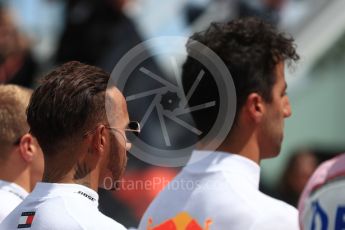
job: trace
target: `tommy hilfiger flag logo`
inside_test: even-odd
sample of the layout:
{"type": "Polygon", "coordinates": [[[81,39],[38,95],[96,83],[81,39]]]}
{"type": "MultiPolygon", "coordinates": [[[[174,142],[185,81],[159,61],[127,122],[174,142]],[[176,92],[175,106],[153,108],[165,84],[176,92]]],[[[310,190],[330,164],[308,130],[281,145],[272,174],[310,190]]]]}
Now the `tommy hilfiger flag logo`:
{"type": "Polygon", "coordinates": [[[23,228],[30,228],[34,218],[35,214],[35,212],[23,212],[21,215],[20,219],[19,220],[18,229],[23,228]]]}

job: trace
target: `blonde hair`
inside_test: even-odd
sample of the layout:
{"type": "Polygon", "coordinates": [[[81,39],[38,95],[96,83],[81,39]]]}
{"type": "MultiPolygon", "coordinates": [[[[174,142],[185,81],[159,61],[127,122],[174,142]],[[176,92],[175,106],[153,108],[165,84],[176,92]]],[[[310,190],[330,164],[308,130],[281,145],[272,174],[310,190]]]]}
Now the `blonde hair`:
{"type": "Polygon", "coordinates": [[[0,85],[0,159],[3,151],[14,144],[19,138],[29,131],[29,127],[26,120],[26,110],[29,103],[32,92],[32,90],[22,87],[14,85],[0,85]]]}

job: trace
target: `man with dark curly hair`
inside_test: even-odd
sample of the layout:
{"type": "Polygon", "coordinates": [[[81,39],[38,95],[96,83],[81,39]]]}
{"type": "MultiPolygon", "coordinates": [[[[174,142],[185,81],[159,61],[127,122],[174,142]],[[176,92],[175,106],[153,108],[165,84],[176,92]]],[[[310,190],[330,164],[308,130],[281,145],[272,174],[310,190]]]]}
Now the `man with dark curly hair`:
{"type": "MultiPolygon", "coordinates": [[[[207,149],[194,150],[192,157],[204,155],[202,159],[185,167],[181,172],[160,194],[152,203],[142,218],[139,229],[212,229],[217,230],[272,229],[298,229],[298,219],[297,210],[290,205],[267,196],[259,191],[260,163],[262,159],[274,157],[279,154],[283,137],[284,119],[292,115],[288,97],[286,93],[287,86],[284,74],[285,62],[296,61],[300,58],[296,52],[292,39],[279,32],[272,26],[258,19],[252,18],[235,20],[224,24],[213,23],[206,31],[194,34],[187,44],[187,48],[195,42],[199,42],[205,45],[218,55],[230,72],[236,89],[237,103],[237,108],[233,125],[226,138],[215,151],[207,149]]],[[[201,63],[189,56],[183,67],[182,79],[185,91],[188,92],[199,73],[203,68],[201,63]]],[[[217,88],[210,77],[204,77],[198,86],[197,95],[193,95],[195,104],[203,104],[208,95],[217,95],[217,88]]],[[[192,113],[197,128],[203,132],[208,129],[211,118],[200,113],[192,113]]]]}

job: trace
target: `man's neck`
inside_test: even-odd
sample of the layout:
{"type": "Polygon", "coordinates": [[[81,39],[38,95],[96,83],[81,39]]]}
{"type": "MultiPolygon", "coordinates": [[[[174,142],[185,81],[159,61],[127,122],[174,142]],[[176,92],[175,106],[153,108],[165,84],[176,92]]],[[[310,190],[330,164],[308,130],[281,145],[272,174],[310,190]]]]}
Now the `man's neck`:
{"type": "Polygon", "coordinates": [[[20,186],[29,193],[32,189],[30,185],[30,174],[27,168],[22,170],[20,168],[14,167],[8,167],[8,164],[4,164],[0,169],[0,179],[6,181],[11,182],[9,183],[14,183],[20,186]]]}
{"type": "Polygon", "coordinates": [[[226,139],[217,149],[217,151],[227,152],[240,155],[249,159],[257,163],[258,164],[260,164],[260,152],[256,139],[255,134],[250,132],[246,133],[242,131],[240,135],[238,133],[234,132],[232,133],[234,134],[230,134],[226,139]]]}
{"type": "Polygon", "coordinates": [[[77,184],[85,186],[96,191],[98,190],[98,178],[93,175],[96,173],[92,172],[88,173],[87,175],[83,175],[83,177],[76,177],[76,173],[75,169],[70,170],[66,175],[62,176],[58,176],[52,172],[46,170],[45,170],[42,181],[48,183],[56,183],[73,184],[77,184]]]}
{"type": "Polygon", "coordinates": [[[75,152],[59,152],[59,154],[52,154],[48,157],[46,154],[45,159],[45,163],[43,177],[43,182],[50,183],[80,184],[96,191],[98,190],[98,173],[97,169],[93,170],[88,169],[87,165],[82,163],[77,163],[78,156],[82,155],[83,150],[78,150],[81,152],[78,154],[75,152]],[[66,161],[67,158],[70,161],[66,161]]]}

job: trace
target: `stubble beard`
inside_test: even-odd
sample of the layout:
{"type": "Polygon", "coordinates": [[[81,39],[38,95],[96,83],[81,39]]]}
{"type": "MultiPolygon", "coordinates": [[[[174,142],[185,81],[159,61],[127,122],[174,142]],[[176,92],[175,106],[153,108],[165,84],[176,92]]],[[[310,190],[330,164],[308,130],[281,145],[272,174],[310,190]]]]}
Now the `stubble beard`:
{"type": "Polygon", "coordinates": [[[124,174],[127,163],[127,155],[126,151],[125,146],[123,146],[118,142],[114,136],[111,136],[110,156],[109,157],[108,170],[111,172],[114,183],[113,190],[117,188],[120,180],[124,174]]]}

